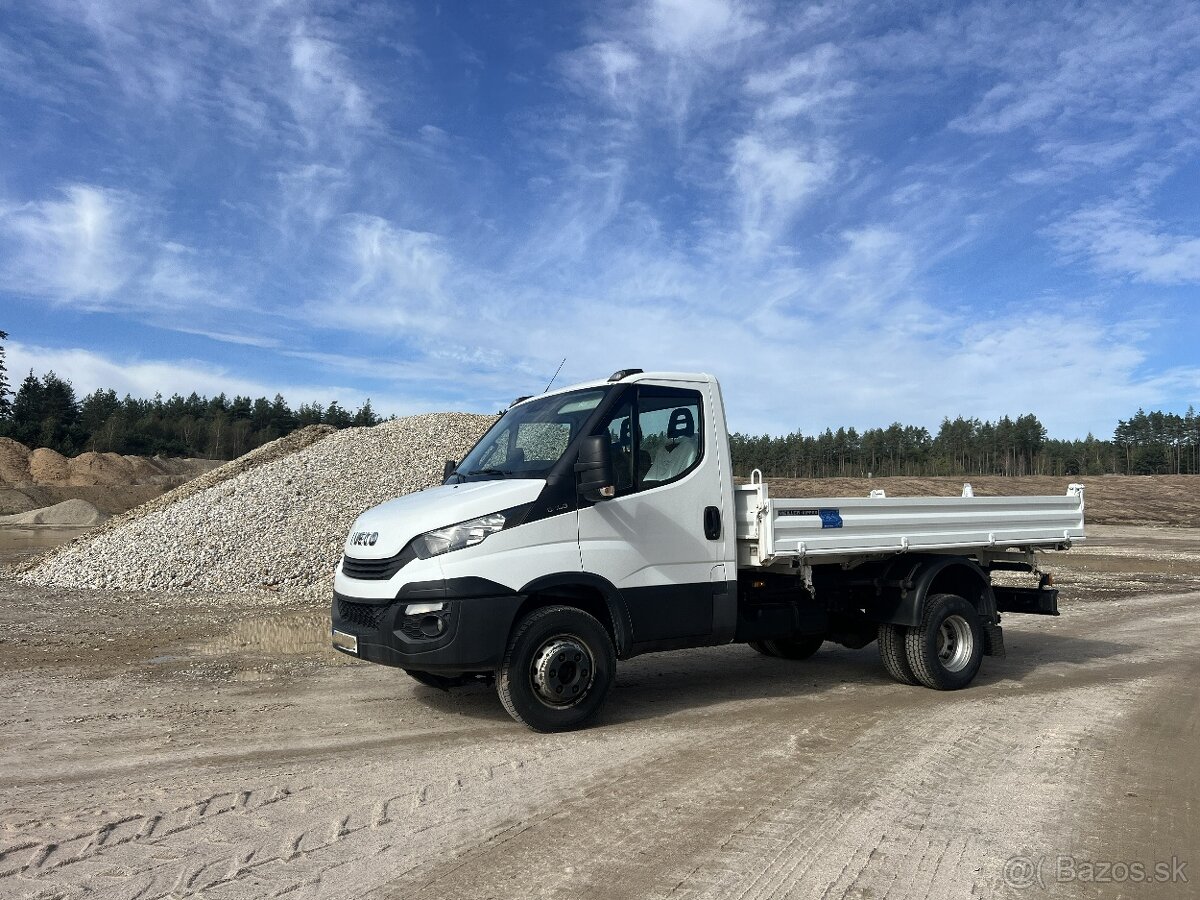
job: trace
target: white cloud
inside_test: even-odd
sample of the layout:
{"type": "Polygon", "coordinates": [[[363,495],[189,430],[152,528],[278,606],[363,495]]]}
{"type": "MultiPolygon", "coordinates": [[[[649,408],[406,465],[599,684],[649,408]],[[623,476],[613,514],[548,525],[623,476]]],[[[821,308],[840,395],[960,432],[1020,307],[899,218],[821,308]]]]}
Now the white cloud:
{"type": "MultiPolygon", "coordinates": [[[[505,384],[513,394],[538,390],[562,357],[568,358],[560,383],[597,378],[621,367],[712,372],[722,381],[732,429],[779,433],[798,427],[807,432],[847,423],[860,428],[900,421],[935,428],[943,416],[969,415],[991,418],[1034,411],[1056,436],[1081,436],[1090,430],[1103,434],[1140,405],[1152,406],[1200,389],[1200,367],[1146,374],[1144,340],[1126,333],[1106,309],[1091,311],[1057,300],[1054,311],[999,300],[960,307],[934,306],[913,292],[904,276],[909,263],[891,235],[854,235],[844,263],[813,287],[825,292],[825,302],[809,302],[804,282],[792,284],[799,296],[762,314],[744,314],[747,307],[784,286],[722,273],[694,273],[685,286],[691,295],[645,300],[606,283],[556,304],[553,292],[538,295],[489,334],[466,314],[456,336],[500,354],[484,364],[466,367],[477,397],[501,400],[505,384]],[[893,279],[891,290],[860,298],[859,287],[878,271],[893,279]],[[875,254],[886,258],[871,271],[854,273],[851,264],[875,254]],[[609,307],[620,315],[596,315],[609,307]]],[[[403,380],[408,392],[421,389],[420,365],[403,380]]],[[[444,369],[431,359],[430,373],[444,369]]]]}
{"type": "Polygon", "coordinates": [[[1068,257],[1085,259],[1101,271],[1126,276],[1145,283],[1165,285],[1200,284],[1200,236],[1173,232],[1163,223],[1139,215],[1126,203],[1115,202],[1091,207],[1071,215],[1050,231],[1068,257]]]}
{"type": "Polygon", "coordinates": [[[221,106],[240,128],[245,130],[253,138],[261,139],[262,135],[271,129],[274,111],[267,99],[261,85],[245,84],[227,74],[220,77],[218,92],[223,101],[221,106]]]}
{"type": "MultiPolygon", "coordinates": [[[[1036,411],[1061,430],[1094,428],[1195,383],[1191,368],[1163,370],[1146,350],[1158,336],[1121,334],[1104,316],[1071,309],[1005,311],[993,246],[969,248],[972,238],[1086,207],[1044,238],[1103,272],[1165,286],[1200,281],[1200,252],[1192,223],[1158,213],[1143,193],[1135,204],[1104,202],[1109,185],[1154,182],[1195,158],[1197,16],[1185,6],[1032,8],[985,2],[897,14],[890,8],[670,0],[589,6],[577,35],[537,34],[556,63],[540,72],[537,52],[503,62],[520,91],[475,117],[466,103],[492,101],[496,58],[466,45],[427,55],[395,51],[404,38],[373,25],[387,3],[339,16],[324,6],[210,0],[194,5],[130,3],[59,7],[42,29],[80,52],[31,53],[0,35],[0,79],[27,96],[38,87],[20,74],[37,57],[47,88],[38,99],[90,124],[113,167],[63,191],[0,209],[0,285],[14,296],[109,312],[249,347],[245,373],[297,356],[334,379],[389,387],[394,397],[485,409],[541,387],[565,354],[564,379],[596,377],[623,366],[708,369],[724,379],[735,427],[770,430],[904,419],[935,424],[941,415],[1036,411]],[[1028,322],[1061,339],[1048,361],[1028,322]],[[147,135],[150,156],[127,149],[147,135]],[[1043,186],[1075,181],[1051,199],[1043,186]],[[979,273],[968,294],[953,286],[979,273]]],[[[98,356],[61,358],[115,384],[128,362],[130,391],[149,392],[206,374],[229,386],[245,372],[98,356]]]]}
{"type": "Polygon", "coordinates": [[[280,232],[289,243],[298,240],[298,236],[322,231],[335,219],[344,212],[345,198],[353,180],[351,172],[341,167],[320,163],[308,162],[286,167],[275,174],[279,192],[275,196],[275,222],[280,232]]]}
{"type": "Polygon", "coordinates": [[[307,306],[305,313],[332,327],[375,333],[405,329],[427,332],[439,330],[448,297],[444,282],[452,264],[437,235],[400,228],[379,217],[363,215],[346,216],[340,226],[337,238],[337,271],[320,297],[307,306]]]}
{"type": "Polygon", "coordinates": [[[1136,154],[1143,150],[1149,138],[1146,134],[1138,133],[1122,139],[1118,138],[1103,140],[1064,139],[1043,142],[1036,147],[1039,158],[1030,168],[1015,171],[1011,177],[1017,183],[1030,185],[1051,184],[1064,182],[1088,172],[1108,169],[1134,158],[1136,154]]]}
{"type": "Polygon", "coordinates": [[[785,63],[753,72],[745,80],[746,91],[759,103],[758,116],[768,121],[786,120],[799,116],[819,117],[824,125],[837,118],[830,108],[854,95],[856,87],[852,80],[845,77],[845,64],[838,49],[829,43],[823,43],[813,48],[792,56],[785,63]]]}
{"type": "Polygon", "coordinates": [[[187,395],[193,391],[209,397],[223,392],[228,396],[272,397],[281,392],[293,405],[317,401],[327,403],[335,398],[345,406],[356,407],[367,397],[362,390],[331,384],[302,384],[260,381],[207,361],[180,359],[166,360],[135,357],[116,358],[91,350],[74,347],[52,348],[13,342],[6,345],[10,373],[16,373],[14,389],[29,370],[39,375],[52,370],[72,383],[77,395],[81,397],[98,389],[114,389],[119,396],[153,397],[155,393],[187,395]]]}
{"type": "Polygon", "coordinates": [[[301,25],[294,30],[290,39],[290,61],[295,80],[290,100],[293,111],[299,121],[324,130],[332,121],[342,126],[359,127],[369,124],[371,120],[371,105],[367,93],[357,82],[351,73],[349,64],[340,47],[331,40],[310,34],[307,26],[301,25]]]}
{"type": "Polygon", "coordinates": [[[822,265],[813,266],[805,272],[794,292],[794,302],[802,308],[819,311],[831,320],[842,323],[839,327],[855,327],[855,322],[870,322],[886,311],[891,319],[893,330],[902,323],[906,334],[912,333],[914,324],[925,323],[932,328],[941,316],[927,304],[920,304],[917,314],[901,318],[902,305],[912,302],[919,291],[918,243],[914,238],[889,227],[869,226],[841,233],[841,251],[822,265]]]}
{"type": "MultiPolygon", "coordinates": [[[[749,4],[728,0],[650,0],[620,9],[606,8],[600,23],[592,31],[597,40],[562,55],[560,65],[570,82],[627,114],[647,114],[661,119],[664,113],[680,128],[687,122],[697,95],[712,88],[715,94],[723,93],[720,77],[734,66],[744,51],[767,30],[764,23],[749,4]]],[[[712,95],[703,97],[704,106],[711,104],[712,95]]]]}
{"type": "Polygon", "coordinates": [[[595,256],[598,242],[610,234],[615,220],[623,210],[627,172],[626,163],[619,158],[610,158],[590,167],[580,163],[569,167],[556,187],[554,208],[546,210],[541,220],[534,223],[508,262],[507,271],[527,277],[543,277],[546,269],[554,270],[595,256]]]}
{"type": "Polygon", "coordinates": [[[743,242],[751,252],[758,252],[776,240],[814,194],[828,183],[836,169],[832,151],[822,144],[798,145],[786,137],[770,137],[755,133],[740,137],[732,147],[730,172],[737,186],[743,242]]]}
{"type": "Polygon", "coordinates": [[[745,4],[726,0],[653,0],[646,6],[644,27],[651,43],[665,53],[682,56],[707,56],[729,45],[743,41],[762,32],[765,26],[745,4]]]}
{"type": "MultiPolygon", "coordinates": [[[[211,0],[198,4],[167,4],[144,0],[111,3],[94,0],[49,0],[51,26],[35,60],[45,78],[55,85],[55,99],[92,108],[100,103],[111,110],[104,127],[124,128],[126,120],[157,123],[157,129],[196,138],[218,129],[229,141],[273,155],[282,168],[307,162],[341,161],[361,148],[362,132],[376,125],[372,83],[358,72],[356,56],[346,49],[367,34],[373,41],[389,21],[405,15],[399,5],[357,9],[354,16],[322,15],[308,3],[246,3],[211,0]]],[[[0,35],[0,83],[8,81],[27,94],[37,88],[17,73],[6,73],[7,63],[19,64],[24,53],[7,49],[0,35]]]]}
{"type": "Polygon", "coordinates": [[[944,41],[928,64],[939,64],[952,54],[961,62],[970,62],[995,79],[969,111],[953,120],[952,125],[968,133],[993,136],[1036,127],[1042,149],[1052,151],[1061,143],[1071,144],[1079,129],[1109,130],[1114,144],[1127,139],[1131,129],[1177,133],[1188,130],[1179,119],[1184,109],[1195,109],[1200,99],[1200,83],[1194,69],[1195,50],[1200,41],[1200,18],[1194,5],[1167,3],[1136,8],[1110,4],[1089,4],[1052,11],[1034,5],[1006,13],[993,5],[977,5],[938,20],[944,36],[958,30],[958,42],[944,41]]]}
{"type": "Polygon", "coordinates": [[[196,254],[182,245],[157,235],[153,213],[143,200],[127,192],[85,184],[71,184],[59,191],[61,197],[18,204],[0,205],[0,245],[8,259],[0,262],[0,285],[7,291],[86,309],[160,310],[228,305],[229,299],[211,287],[196,265],[196,254]]]}
{"type": "Polygon", "coordinates": [[[610,40],[587,45],[565,54],[561,61],[562,70],[572,82],[585,90],[594,91],[597,95],[613,105],[630,113],[644,86],[640,80],[641,59],[627,44],[619,40],[610,40]]]}
{"type": "Polygon", "coordinates": [[[128,243],[132,239],[136,214],[132,199],[125,193],[76,183],[63,189],[61,198],[16,205],[0,206],[0,235],[7,246],[7,262],[0,263],[0,278],[7,290],[65,301],[103,302],[111,297],[137,274],[138,262],[129,252],[128,243]]]}

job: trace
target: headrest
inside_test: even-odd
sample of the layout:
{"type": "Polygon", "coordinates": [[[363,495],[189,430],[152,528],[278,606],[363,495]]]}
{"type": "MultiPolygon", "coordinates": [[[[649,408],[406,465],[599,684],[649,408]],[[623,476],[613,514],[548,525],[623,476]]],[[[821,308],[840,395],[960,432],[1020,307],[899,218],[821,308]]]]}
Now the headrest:
{"type": "Polygon", "coordinates": [[[669,422],[667,433],[668,440],[695,436],[695,424],[691,410],[687,408],[677,408],[672,412],[669,422]]]}

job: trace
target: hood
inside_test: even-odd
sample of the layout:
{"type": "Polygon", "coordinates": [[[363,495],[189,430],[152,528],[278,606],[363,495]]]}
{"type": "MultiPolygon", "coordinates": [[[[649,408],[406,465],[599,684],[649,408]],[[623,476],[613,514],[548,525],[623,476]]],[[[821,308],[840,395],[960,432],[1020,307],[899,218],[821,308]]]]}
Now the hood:
{"type": "Polygon", "coordinates": [[[357,518],[345,543],[345,553],[350,557],[364,559],[384,559],[395,555],[416,536],[422,533],[534,501],[546,483],[543,479],[505,479],[437,486],[394,499],[364,512],[357,518]],[[369,535],[366,541],[355,543],[355,535],[361,533],[369,535]]]}

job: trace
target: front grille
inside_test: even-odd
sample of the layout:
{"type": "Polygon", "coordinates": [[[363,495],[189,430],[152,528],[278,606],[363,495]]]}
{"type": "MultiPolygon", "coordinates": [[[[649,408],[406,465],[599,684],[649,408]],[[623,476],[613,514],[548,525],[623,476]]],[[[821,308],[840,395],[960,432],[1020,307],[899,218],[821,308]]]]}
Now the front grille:
{"type": "Polygon", "coordinates": [[[344,621],[366,629],[378,629],[380,623],[391,604],[376,605],[356,603],[339,597],[338,602],[339,617],[344,621]]]}
{"type": "Polygon", "coordinates": [[[392,577],[407,563],[416,558],[411,546],[407,546],[399,553],[392,557],[384,559],[362,559],[344,555],[342,563],[342,573],[347,577],[359,580],[386,580],[392,577]]]}

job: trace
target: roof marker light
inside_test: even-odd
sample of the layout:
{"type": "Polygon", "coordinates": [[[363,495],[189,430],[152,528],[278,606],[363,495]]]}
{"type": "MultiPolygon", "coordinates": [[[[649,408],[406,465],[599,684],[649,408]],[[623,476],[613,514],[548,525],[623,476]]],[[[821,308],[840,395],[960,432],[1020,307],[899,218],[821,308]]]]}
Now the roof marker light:
{"type": "Polygon", "coordinates": [[[644,370],[639,368],[630,368],[616,371],[609,377],[608,382],[611,383],[620,381],[631,375],[643,373],[644,370]]]}

